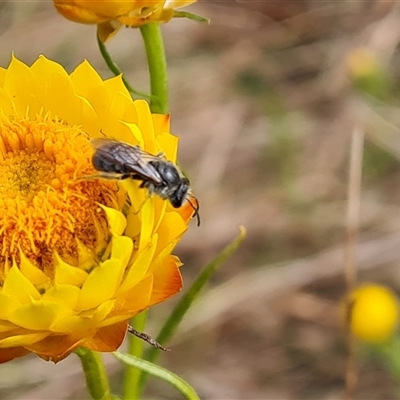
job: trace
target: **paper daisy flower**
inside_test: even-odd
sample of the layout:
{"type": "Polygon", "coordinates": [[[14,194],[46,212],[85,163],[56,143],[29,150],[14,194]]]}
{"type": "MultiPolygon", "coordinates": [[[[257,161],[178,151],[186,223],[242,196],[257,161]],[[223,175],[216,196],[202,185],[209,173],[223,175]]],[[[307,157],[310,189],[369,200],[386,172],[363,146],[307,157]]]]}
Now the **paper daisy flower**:
{"type": "Polygon", "coordinates": [[[126,333],[128,319],[145,309],[170,297],[181,289],[180,260],[170,253],[186,229],[193,212],[190,203],[177,209],[156,196],[149,197],[147,190],[139,187],[140,183],[129,179],[120,182],[90,178],[95,172],[91,163],[93,149],[89,139],[103,136],[133,144],[152,154],[163,152],[168,160],[175,162],[178,139],[169,132],[169,116],[152,114],[146,102],[132,100],[119,77],[103,81],[87,61],[83,63],[70,75],[59,65],[41,56],[30,68],[14,57],[7,69],[0,69],[0,263],[0,363],[32,352],[47,360],[59,361],[80,345],[95,351],[112,351],[119,347],[126,333]]]}
{"type": "Polygon", "coordinates": [[[164,23],[169,21],[173,18],[175,9],[189,5],[197,0],[132,0],[128,1],[114,0],[54,0],[55,7],[64,17],[75,22],[89,24],[97,24],[99,37],[103,42],[110,37],[122,26],[133,27],[138,27],[150,22],[155,22],[164,23]]]}

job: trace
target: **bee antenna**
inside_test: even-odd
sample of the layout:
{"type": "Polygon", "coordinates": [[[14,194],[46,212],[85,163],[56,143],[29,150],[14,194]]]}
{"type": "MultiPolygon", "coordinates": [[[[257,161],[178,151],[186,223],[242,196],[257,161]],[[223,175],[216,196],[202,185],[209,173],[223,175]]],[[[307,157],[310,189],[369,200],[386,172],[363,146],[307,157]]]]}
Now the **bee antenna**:
{"type": "Polygon", "coordinates": [[[195,204],[193,204],[189,199],[188,201],[191,206],[195,212],[194,211],[193,217],[196,217],[197,219],[197,226],[200,226],[200,221],[199,208],[199,203],[197,199],[198,198],[194,198],[195,200],[195,204]]]}

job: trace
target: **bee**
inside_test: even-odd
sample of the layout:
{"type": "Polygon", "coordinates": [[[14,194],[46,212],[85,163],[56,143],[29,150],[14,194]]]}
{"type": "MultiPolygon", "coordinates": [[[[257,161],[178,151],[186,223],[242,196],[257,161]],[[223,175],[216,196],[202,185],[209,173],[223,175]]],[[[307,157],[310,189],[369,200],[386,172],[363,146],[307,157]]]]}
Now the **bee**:
{"type": "Polygon", "coordinates": [[[198,226],[200,225],[199,206],[197,198],[193,204],[189,198],[191,193],[189,180],[181,172],[176,165],[166,159],[162,153],[155,155],[146,152],[139,147],[115,140],[107,138],[93,138],[91,143],[95,150],[92,157],[92,165],[104,178],[124,180],[128,178],[141,181],[140,188],[146,188],[150,195],[155,194],[165,200],[168,200],[174,208],[179,208],[187,202],[191,205],[194,211],[193,217],[197,216],[198,226]]]}

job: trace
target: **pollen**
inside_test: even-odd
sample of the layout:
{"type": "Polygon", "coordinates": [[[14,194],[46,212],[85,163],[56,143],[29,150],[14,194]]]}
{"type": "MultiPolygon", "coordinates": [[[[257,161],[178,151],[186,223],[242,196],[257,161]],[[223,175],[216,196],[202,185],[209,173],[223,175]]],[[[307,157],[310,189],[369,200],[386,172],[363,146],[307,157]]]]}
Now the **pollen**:
{"type": "Polygon", "coordinates": [[[115,183],[94,179],[81,179],[94,173],[90,160],[93,151],[88,136],[77,126],[72,126],[49,116],[18,120],[1,116],[0,121],[0,207],[2,211],[0,215],[0,284],[6,268],[20,260],[21,252],[51,278],[54,272],[52,266],[57,255],[72,265],[80,265],[80,250],[84,245],[92,254],[96,253],[107,232],[107,220],[100,205],[113,207],[118,203],[117,188],[115,183]]]}

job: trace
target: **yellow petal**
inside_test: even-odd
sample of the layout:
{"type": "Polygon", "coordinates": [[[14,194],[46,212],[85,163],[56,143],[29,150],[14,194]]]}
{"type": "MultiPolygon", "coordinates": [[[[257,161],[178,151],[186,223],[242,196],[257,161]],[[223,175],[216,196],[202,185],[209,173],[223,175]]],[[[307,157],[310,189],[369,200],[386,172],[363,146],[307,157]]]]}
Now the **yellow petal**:
{"type": "Polygon", "coordinates": [[[2,320],[4,321],[1,321],[0,319],[0,339],[4,337],[5,333],[8,336],[12,335],[13,331],[15,334],[16,328],[17,330],[20,328],[18,328],[13,324],[10,322],[2,320]]]}
{"type": "Polygon", "coordinates": [[[78,258],[79,268],[84,269],[90,269],[93,264],[95,263],[95,256],[93,250],[86,246],[78,239],[76,240],[77,244],[78,258]]]}
{"type": "Polygon", "coordinates": [[[149,104],[144,100],[139,100],[135,102],[135,106],[137,113],[139,117],[137,124],[140,130],[147,133],[146,135],[143,135],[144,143],[144,149],[151,154],[156,154],[160,151],[155,145],[155,141],[154,126],[152,116],[150,111],[149,104]]]}
{"type": "Polygon", "coordinates": [[[77,1],[77,4],[72,4],[75,2],[68,2],[57,0],[53,0],[56,7],[57,11],[65,17],[71,20],[76,22],[87,23],[100,23],[103,19],[97,12],[81,5],[77,1]]]}
{"type": "Polygon", "coordinates": [[[177,157],[177,153],[179,138],[166,131],[163,132],[157,136],[157,140],[160,147],[162,149],[165,156],[168,160],[174,163],[176,163],[177,157]]]}
{"type": "Polygon", "coordinates": [[[34,285],[21,272],[17,266],[13,265],[9,271],[4,282],[3,289],[3,294],[13,296],[22,304],[30,302],[33,299],[40,300],[40,294],[34,285]]]}
{"type": "Polygon", "coordinates": [[[66,284],[64,285],[58,285],[56,284],[45,292],[42,297],[43,300],[48,301],[56,302],[62,304],[71,309],[74,309],[77,305],[79,297],[80,291],[78,287],[71,285],[66,284]]]}
{"type": "MultiPolygon", "coordinates": [[[[125,231],[125,233],[128,237],[132,237],[136,245],[137,240],[139,237],[141,228],[140,221],[136,207],[133,203],[132,206],[129,210],[126,218],[127,220],[127,227],[125,231]]],[[[127,193],[130,190],[126,190],[127,193]]]]}
{"type": "Polygon", "coordinates": [[[77,87],[74,86],[71,78],[62,66],[50,60],[41,55],[38,60],[32,65],[31,69],[34,74],[41,89],[42,95],[40,99],[41,107],[47,111],[51,111],[52,115],[56,116],[67,121],[71,124],[81,125],[86,132],[91,132],[90,127],[100,127],[96,123],[97,117],[88,99],[82,97],[77,94],[77,87]],[[68,107],[64,106],[68,103],[68,107]]]}
{"type": "Polygon", "coordinates": [[[115,312],[107,316],[106,323],[110,323],[109,320],[116,320],[115,315],[121,314],[121,309],[132,314],[130,315],[135,315],[141,311],[147,308],[149,303],[153,288],[153,274],[149,274],[130,289],[118,297],[118,301],[115,306],[115,312]]]}
{"type": "Polygon", "coordinates": [[[93,338],[88,339],[84,342],[84,346],[89,349],[95,351],[114,351],[121,345],[126,333],[127,329],[127,321],[110,326],[106,326],[98,330],[93,338]]]}
{"type": "MultiPolygon", "coordinates": [[[[64,358],[72,351],[77,347],[78,347],[83,340],[81,335],[73,336],[75,335],[57,335],[53,336],[49,336],[40,341],[24,346],[29,350],[37,354],[41,357],[47,360],[51,360],[57,362],[64,358]]],[[[84,335],[86,332],[83,332],[84,335]]]]}
{"type": "Polygon", "coordinates": [[[187,229],[187,225],[182,218],[177,212],[173,211],[174,212],[169,212],[164,215],[163,223],[162,228],[159,229],[159,238],[157,248],[157,252],[159,252],[159,259],[162,259],[171,253],[172,249],[173,249],[180,238],[187,229]]]}
{"type": "Polygon", "coordinates": [[[133,249],[133,241],[129,237],[123,236],[114,236],[112,240],[111,258],[120,260],[121,264],[125,269],[131,257],[133,249]]]}
{"type": "MultiPolygon", "coordinates": [[[[126,98],[130,98],[130,94],[122,80],[122,75],[121,75],[110,78],[103,82],[106,89],[108,92],[110,98],[117,92],[121,92],[126,98]]],[[[137,113],[133,114],[134,118],[134,120],[137,120],[137,113]]],[[[134,109],[134,103],[131,103],[134,109]]]]}
{"type": "Polygon", "coordinates": [[[152,201],[149,200],[144,202],[141,208],[140,216],[141,220],[141,224],[142,228],[140,236],[139,249],[140,250],[148,245],[148,243],[152,241],[155,237],[157,239],[156,235],[153,236],[155,221],[155,212],[152,201]]]}
{"type": "Polygon", "coordinates": [[[86,279],[88,275],[87,272],[76,267],[74,267],[66,263],[56,254],[55,256],[57,261],[54,280],[55,284],[64,285],[69,285],[80,286],[86,279]]]}
{"type": "Polygon", "coordinates": [[[124,270],[124,267],[119,259],[110,259],[102,263],[91,272],[83,285],[77,307],[78,310],[86,310],[98,306],[103,302],[110,299],[114,294],[121,281],[124,270]]]}
{"type": "Polygon", "coordinates": [[[97,131],[88,130],[84,130],[92,136],[98,134],[105,121],[105,117],[108,112],[108,108],[110,100],[109,94],[105,85],[96,71],[86,60],[78,66],[71,75],[71,79],[73,84],[75,93],[83,99],[84,99],[88,102],[95,113],[98,127],[97,131]]]}
{"type": "Polygon", "coordinates": [[[138,252],[136,257],[131,263],[131,265],[124,279],[117,292],[119,295],[128,291],[131,291],[144,277],[147,273],[153,259],[156,246],[157,242],[155,237],[153,237],[152,242],[149,243],[147,247],[138,252]]]}
{"type": "Polygon", "coordinates": [[[98,37],[103,43],[114,36],[122,26],[123,25],[116,21],[106,21],[108,22],[99,23],[97,33],[98,37]]]}
{"type": "Polygon", "coordinates": [[[74,88],[76,94],[83,97],[87,98],[92,101],[97,99],[92,98],[92,92],[98,88],[101,87],[108,98],[106,88],[103,81],[100,76],[97,72],[87,60],[85,60],[80,64],[79,64],[71,74],[71,78],[74,88]]]}
{"type": "Polygon", "coordinates": [[[178,267],[181,263],[176,257],[171,256],[166,259],[159,265],[154,267],[154,278],[153,289],[151,294],[151,298],[149,302],[152,305],[156,304],[165,300],[174,295],[180,291],[182,287],[182,277],[178,267]]]}
{"type": "Polygon", "coordinates": [[[9,316],[16,308],[20,306],[20,304],[16,298],[14,296],[5,294],[4,292],[0,292],[0,320],[5,319],[3,320],[7,320],[9,316]]]}
{"type": "Polygon", "coordinates": [[[116,235],[122,235],[126,227],[126,219],[123,214],[119,211],[105,206],[100,204],[100,207],[105,211],[107,218],[108,223],[110,227],[111,232],[115,234],[116,235]]]}
{"type": "Polygon", "coordinates": [[[131,98],[122,92],[117,92],[111,97],[111,101],[109,105],[108,112],[105,117],[106,117],[102,130],[114,138],[123,141],[123,137],[130,134],[129,130],[126,125],[118,121],[129,122],[136,122],[136,113],[131,101],[131,98]]]}
{"type": "Polygon", "coordinates": [[[9,320],[13,323],[21,327],[32,330],[52,330],[52,325],[58,321],[73,314],[72,310],[62,304],[51,301],[35,301],[22,305],[9,315],[9,320]]]}
{"type": "Polygon", "coordinates": [[[136,123],[131,123],[123,121],[120,122],[125,125],[129,130],[130,134],[131,132],[131,137],[128,137],[128,134],[127,136],[123,138],[125,142],[135,145],[139,145],[140,148],[144,148],[143,136],[141,131],[137,125],[136,123]]]}
{"type": "Polygon", "coordinates": [[[82,108],[82,101],[75,95],[70,77],[62,66],[41,56],[32,66],[31,69],[38,83],[42,90],[41,104],[46,110],[50,110],[52,114],[68,121],[72,124],[79,124],[82,120],[81,114],[82,108]],[[68,107],[64,107],[67,102],[68,107]],[[57,87],[57,91],[53,89],[57,87]]]}
{"type": "Polygon", "coordinates": [[[107,300],[100,305],[93,314],[91,318],[93,322],[100,326],[101,322],[102,321],[111,313],[115,306],[115,300],[107,300]]]}
{"type": "Polygon", "coordinates": [[[158,232],[161,225],[162,224],[163,224],[165,214],[167,207],[167,206],[171,207],[168,201],[162,199],[158,196],[153,196],[152,201],[153,199],[154,211],[154,232],[158,232]]]}
{"type": "MultiPolygon", "coordinates": [[[[143,189],[139,187],[140,183],[139,181],[129,180],[128,179],[120,183],[121,187],[127,192],[132,205],[131,209],[129,211],[128,218],[130,218],[130,225],[136,225],[136,230],[132,227],[134,229],[129,232],[135,232],[139,233],[141,229],[141,223],[139,223],[140,218],[139,213],[143,208],[146,202],[151,201],[149,197],[148,191],[143,189]]],[[[133,235],[136,236],[136,234],[133,235]]]]}
{"type": "MultiPolygon", "coordinates": [[[[10,336],[0,340],[0,348],[15,347],[23,345],[23,346],[37,342],[43,339],[49,335],[49,332],[45,333],[36,333],[10,336]]],[[[0,353],[3,351],[2,349],[0,353]]]]}
{"type": "Polygon", "coordinates": [[[91,335],[96,327],[90,317],[84,317],[80,315],[71,315],[69,316],[64,316],[63,318],[56,321],[52,325],[52,331],[62,334],[73,332],[79,337],[79,339],[83,338],[88,335],[91,335]]]}
{"type": "Polygon", "coordinates": [[[0,67],[0,86],[3,87],[4,83],[4,81],[6,73],[6,69],[2,67],[0,67]]]}
{"type": "Polygon", "coordinates": [[[27,279],[35,285],[40,286],[50,283],[50,278],[45,274],[26,257],[24,253],[20,250],[20,255],[21,259],[20,264],[20,271],[24,274],[27,279]]]}
{"type": "Polygon", "coordinates": [[[43,92],[36,77],[27,65],[13,57],[5,75],[4,82],[4,90],[11,95],[14,101],[15,107],[20,116],[25,116],[27,109],[30,111],[30,115],[35,116],[40,112],[42,105],[43,92]]]}
{"type": "MultiPolygon", "coordinates": [[[[12,115],[15,111],[14,107],[14,103],[11,98],[9,94],[2,88],[0,88],[0,108],[5,115],[12,115]]],[[[2,148],[0,149],[2,154],[5,154],[5,150],[2,145],[2,148]]]]}
{"type": "MultiPolygon", "coordinates": [[[[159,135],[170,131],[170,114],[152,114],[154,129],[156,136],[157,142],[159,138],[159,135]]],[[[164,150],[163,146],[160,147],[164,150]]]]}

